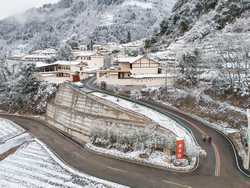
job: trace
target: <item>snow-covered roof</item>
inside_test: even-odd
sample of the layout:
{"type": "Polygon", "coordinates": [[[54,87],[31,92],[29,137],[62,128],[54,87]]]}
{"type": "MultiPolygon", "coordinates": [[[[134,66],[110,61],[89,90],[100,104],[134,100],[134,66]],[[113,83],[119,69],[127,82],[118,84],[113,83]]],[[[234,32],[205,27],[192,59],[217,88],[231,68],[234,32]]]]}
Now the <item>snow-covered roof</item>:
{"type": "Polygon", "coordinates": [[[37,58],[42,59],[49,59],[52,57],[49,55],[35,54],[30,54],[32,55],[27,55],[23,57],[26,59],[33,59],[37,58]]]}
{"type": "Polygon", "coordinates": [[[17,53],[19,54],[15,54],[10,57],[14,58],[21,58],[25,57],[25,54],[23,53],[17,53]]]}
{"type": "Polygon", "coordinates": [[[50,49],[46,49],[41,52],[44,53],[50,53],[52,54],[55,53],[53,54],[57,53],[57,50],[56,50],[52,48],[48,48],[50,49]]]}
{"type": "Polygon", "coordinates": [[[41,55],[48,54],[56,54],[57,52],[58,51],[52,48],[47,48],[49,49],[39,50],[38,50],[31,52],[32,55],[37,54],[41,55]]]}
{"type": "Polygon", "coordinates": [[[73,52],[76,57],[81,57],[92,56],[96,55],[96,52],[94,51],[80,51],[76,52],[73,52]]]}
{"type": "Polygon", "coordinates": [[[72,61],[57,61],[51,64],[56,65],[76,65],[80,64],[80,62],[72,61]]]}
{"type": "Polygon", "coordinates": [[[88,73],[94,73],[98,70],[100,69],[98,68],[85,68],[84,67],[83,72],[88,73]]]}
{"type": "Polygon", "coordinates": [[[36,68],[45,67],[49,65],[50,65],[50,64],[42,62],[36,62],[36,68]]]}
{"type": "Polygon", "coordinates": [[[119,63],[128,63],[132,64],[139,60],[143,58],[143,57],[147,58],[149,58],[143,55],[139,55],[141,56],[133,57],[119,57],[114,60],[114,62],[119,63]]]}
{"type": "Polygon", "coordinates": [[[124,63],[130,63],[131,64],[139,60],[145,56],[140,55],[142,56],[132,57],[124,57],[120,58],[120,57],[115,60],[115,62],[124,63]]]}
{"type": "Polygon", "coordinates": [[[42,50],[34,50],[36,51],[32,51],[31,54],[41,54],[42,50]]]}
{"type": "Polygon", "coordinates": [[[144,41],[142,40],[138,40],[136,41],[135,41],[127,43],[120,45],[123,47],[140,47],[144,46],[144,41]]]}
{"type": "Polygon", "coordinates": [[[140,74],[138,75],[131,75],[132,78],[139,78],[137,79],[142,78],[165,78],[166,76],[169,77],[169,75],[163,74],[140,74]]]}
{"type": "Polygon", "coordinates": [[[57,61],[53,63],[48,64],[50,63],[38,62],[36,62],[36,66],[37,68],[49,66],[56,65],[76,65],[80,64],[80,62],[72,61],[57,61]]]}

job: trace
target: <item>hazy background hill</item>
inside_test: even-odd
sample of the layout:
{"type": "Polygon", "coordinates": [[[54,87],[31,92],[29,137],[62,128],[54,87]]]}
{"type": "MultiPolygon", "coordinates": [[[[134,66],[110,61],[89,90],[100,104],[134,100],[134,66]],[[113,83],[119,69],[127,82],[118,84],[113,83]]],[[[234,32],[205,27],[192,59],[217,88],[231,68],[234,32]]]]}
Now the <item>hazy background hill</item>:
{"type": "Polygon", "coordinates": [[[90,39],[100,42],[114,41],[119,42],[126,41],[128,33],[129,31],[133,40],[148,37],[155,32],[159,30],[159,25],[162,20],[170,15],[171,10],[177,0],[92,0],[62,0],[55,4],[47,4],[40,8],[34,8],[22,14],[11,17],[0,21],[0,48],[21,44],[28,44],[28,47],[33,48],[37,48],[49,46],[57,46],[62,40],[75,39],[82,41],[87,41],[90,39]]]}
{"type": "Polygon", "coordinates": [[[250,0],[178,0],[173,8],[173,10],[170,17],[166,18],[161,24],[161,30],[158,36],[158,41],[162,43],[170,43],[179,38],[185,39],[185,42],[199,42],[203,40],[216,34],[241,33],[249,33],[250,29],[250,0]]]}

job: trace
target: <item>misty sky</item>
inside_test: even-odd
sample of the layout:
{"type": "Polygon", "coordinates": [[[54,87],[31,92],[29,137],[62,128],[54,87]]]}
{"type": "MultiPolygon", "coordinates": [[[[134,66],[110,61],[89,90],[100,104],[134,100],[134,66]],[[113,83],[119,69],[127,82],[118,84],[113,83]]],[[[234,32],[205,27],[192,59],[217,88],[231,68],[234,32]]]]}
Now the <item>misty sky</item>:
{"type": "Polygon", "coordinates": [[[30,8],[34,7],[38,7],[46,3],[54,3],[60,0],[1,0],[0,7],[0,19],[16,14],[20,13],[30,8]]]}

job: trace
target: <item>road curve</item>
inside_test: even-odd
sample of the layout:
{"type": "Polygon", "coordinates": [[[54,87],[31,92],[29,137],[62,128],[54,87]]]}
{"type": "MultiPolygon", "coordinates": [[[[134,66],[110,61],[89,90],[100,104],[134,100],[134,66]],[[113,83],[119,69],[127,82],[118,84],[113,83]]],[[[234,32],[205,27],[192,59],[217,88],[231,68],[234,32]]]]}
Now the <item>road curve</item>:
{"type": "MultiPolygon", "coordinates": [[[[211,169],[208,173],[205,169],[210,169],[209,165],[213,163],[209,161],[211,159],[205,159],[197,171],[187,174],[182,174],[167,172],[165,171],[142,166],[103,157],[89,152],[82,146],[72,140],[59,132],[55,129],[50,127],[43,121],[25,117],[20,117],[9,115],[0,115],[0,117],[8,119],[13,121],[24,128],[36,137],[42,141],[65,162],[71,166],[81,171],[100,178],[133,187],[148,188],[179,188],[183,187],[204,188],[211,188],[209,187],[218,188],[226,188],[230,187],[245,188],[250,186],[247,179],[242,176],[236,169],[232,160],[230,160],[231,152],[229,156],[228,151],[230,150],[230,146],[227,147],[220,152],[227,155],[225,158],[229,167],[225,167],[223,163],[221,168],[222,172],[220,177],[215,177],[211,169]]],[[[222,144],[226,144],[224,140],[216,137],[222,144]]],[[[212,151],[211,146],[206,146],[210,151],[212,151]]],[[[209,129],[207,132],[210,134],[209,129]]],[[[216,134],[213,131],[212,134],[216,134]]]]}

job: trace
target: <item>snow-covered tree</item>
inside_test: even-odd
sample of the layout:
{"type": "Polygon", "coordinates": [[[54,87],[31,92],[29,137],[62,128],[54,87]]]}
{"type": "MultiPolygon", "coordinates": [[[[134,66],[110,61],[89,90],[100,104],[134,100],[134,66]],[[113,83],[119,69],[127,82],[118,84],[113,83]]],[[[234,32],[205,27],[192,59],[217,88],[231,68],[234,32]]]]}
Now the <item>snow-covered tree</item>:
{"type": "Polygon", "coordinates": [[[56,59],[57,58],[59,60],[65,60],[69,61],[73,59],[72,49],[70,45],[66,44],[65,44],[61,46],[58,51],[56,59]]]}
{"type": "Polygon", "coordinates": [[[202,62],[200,54],[200,51],[197,49],[191,49],[191,50],[178,54],[178,60],[181,74],[184,76],[184,79],[190,81],[192,85],[196,85],[198,81],[199,68],[202,62]]]}
{"type": "Polygon", "coordinates": [[[233,38],[230,36],[224,35],[219,42],[217,49],[217,53],[219,54],[219,62],[218,69],[219,69],[221,73],[221,77],[217,79],[217,82],[223,83],[223,87],[228,89],[241,95],[249,94],[250,84],[249,80],[250,74],[249,70],[250,66],[250,56],[249,58],[250,44],[241,36],[236,36],[233,38]]]}
{"type": "Polygon", "coordinates": [[[120,128],[116,126],[104,128],[97,127],[93,127],[91,131],[91,140],[92,144],[102,147],[107,148],[114,148],[118,150],[123,152],[134,151],[139,150],[144,151],[147,149],[153,150],[158,149],[165,150],[163,149],[167,148],[174,151],[175,145],[175,138],[172,134],[167,135],[159,132],[156,128],[138,128],[134,127],[133,129],[129,128],[120,128]]]}
{"type": "Polygon", "coordinates": [[[57,89],[56,85],[38,81],[34,76],[35,66],[32,64],[23,64],[19,64],[10,66],[4,65],[0,67],[1,83],[0,87],[1,91],[0,100],[0,107],[11,112],[21,112],[40,113],[44,113],[46,109],[47,102],[55,93],[57,89]]]}

